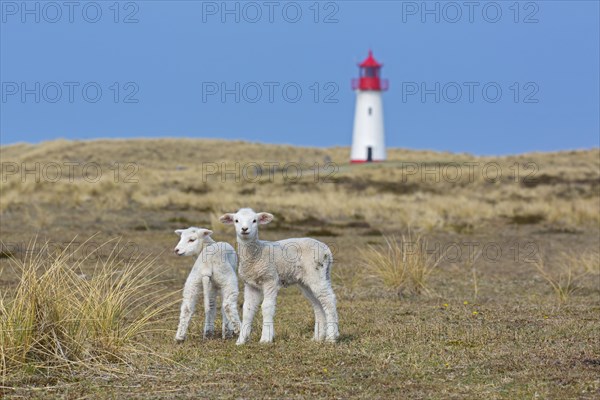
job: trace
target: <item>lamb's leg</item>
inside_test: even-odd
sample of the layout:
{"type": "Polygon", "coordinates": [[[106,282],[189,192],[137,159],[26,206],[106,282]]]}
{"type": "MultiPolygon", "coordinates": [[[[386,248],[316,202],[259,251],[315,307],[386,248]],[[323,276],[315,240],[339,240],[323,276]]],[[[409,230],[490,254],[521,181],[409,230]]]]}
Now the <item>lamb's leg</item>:
{"type": "Polygon", "coordinates": [[[194,312],[199,295],[199,290],[201,278],[198,270],[192,268],[192,270],[186,281],[183,291],[183,301],[181,306],[179,326],[175,338],[176,342],[182,343],[185,339],[190,320],[194,312]]]}
{"type": "Polygon", "coordinates": [[[315,294],[321,305],[325,314],[326,320],[326,335],[325,340],[329,342],[336,342],[339,336],[338,318],[336,306],[336,299],[330,282],[328,280],[317,285],[318,287],[313,288],[313,293],[315,294]]]}
{"type": "Polygon", "coordinates": [[[216,290],[214,290],[210,281],[210,277],[204,276],[202,280],[204,295],[204,299],[205,319],[203,336],[206,339],[214,336],[214,325],[216,314],[216,290]]]}
{"type": "Polygon", "coordinates": [[[259,289],[245,283],[244,290],[243,319],[240,335],[236,343],[237,345],[241,345],[247,342],[251,332],[252,323],[260,302],[262,293],[259,289]]]}
{"type": "Polygon", "coordinates": [[[326,317],[323,309],[319,301],[313,293],[309,287],[300,284],[301,289],[303,293],[309,300],[313,306],[314,309],[315,319],[314,335],[313,340],[316,341],[322,341],[325,339],[326,329],[325,331],[326,323],[326,317]]]}
{"type": "Polygon", "coordinates": [[[263,319],[262,332],[260,343],[272,343],[274,336],[274,318],[276,306],[276,301],[279,288],[277,284],[264,285],[263,290],[264,298],[262,304],[262,315],[263,319]]]}
{"type": "Polygon", "coordinates": [[[223,299],[223,319],[227,321],[226,330],[225,334],[229,337],[240,334],[240,321],[237,307],[237,303],[238,293],[237,286],[234,287],[230,289],[224,288],[222,293],[223,299]]]}
{"type": "Polygon", "coordinates": [[[222,319],[222,338],[225,339],[232,336],[231,335],[230,322],[227,317],[225,310],[225,304],[223,300],[221,309],[222,319]]]}

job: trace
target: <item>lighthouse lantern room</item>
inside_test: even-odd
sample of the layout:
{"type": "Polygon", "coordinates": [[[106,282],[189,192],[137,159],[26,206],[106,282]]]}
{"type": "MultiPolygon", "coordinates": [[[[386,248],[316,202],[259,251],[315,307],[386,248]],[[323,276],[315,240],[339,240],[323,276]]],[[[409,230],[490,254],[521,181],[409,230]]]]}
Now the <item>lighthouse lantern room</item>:
{"type": "Polygon", "coordinates": [[[359,66],[359,79],[352,79],[352,89],[356,91],[356,103],[351,154],[351,163],[360,163],[386,160],[386,154],[384,138],[384,122],[383,113],[382,92],[388,90],[388,81],[381,78],[381,69],[383,65],[377,62],[369,50],[369,55],[359,66]]]}

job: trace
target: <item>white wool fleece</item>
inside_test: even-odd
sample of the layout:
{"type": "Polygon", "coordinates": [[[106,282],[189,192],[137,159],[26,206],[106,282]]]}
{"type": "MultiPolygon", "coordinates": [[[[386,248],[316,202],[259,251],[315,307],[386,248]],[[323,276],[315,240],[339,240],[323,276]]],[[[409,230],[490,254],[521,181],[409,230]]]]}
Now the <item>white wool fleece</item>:
{"type": "Polygon", "coordinates": [[[181,308],[179,325],[175,338],[176,342],[184,342],[190,319],[194,312],[200,291],[200,285],[203,289],[205,317],[204,330],[204,338],[214,336],[214,325],[216,313],[216,295],[220,292],[222,299],[222,335],[224,339],[240,333],[240,321],[237,308],[238,288],[238,282],[236,274],[237,256],[232,246],[224,242],[216,242],[210,237],[212,231],[201,228],[192,227],[175,231],[181,238],[174,251],[178,256],[198,256],[186,281],[183,291],[183,300],[181,308]]]}
{"type": "Polygon", "coordinates": [[[278,291],[283,286],[297,284],[313,306],[315,317],[314,341],[322,341],[335,342],[339,336],[336,300],[331,284],[331,271],[333,256],[328,246],[321,242],[310,238],[294,238],[274,242],[258,240],[258,224],[267,224],[273,220],[273,215],[263,212],[257,213],[247,207],[235,213],[225,214],[219,218],[222,223],[235,225],[239,256],[239,273],[244,283],[244,297],[242,329],[237,344],[245,344],[249,338],[253,319],[262,297],[263,326],[260,342],[264,343],[273,342],[274,330],[273,322],[278,291]]]}

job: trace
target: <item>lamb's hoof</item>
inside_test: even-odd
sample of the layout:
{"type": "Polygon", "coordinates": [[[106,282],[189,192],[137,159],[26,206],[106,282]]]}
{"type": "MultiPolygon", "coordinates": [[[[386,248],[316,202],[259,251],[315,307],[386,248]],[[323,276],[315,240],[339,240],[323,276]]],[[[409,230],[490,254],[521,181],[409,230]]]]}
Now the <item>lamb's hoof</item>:
{"type": "Polygon", "coordinates": [[[183,344],[185,340],[185,338],[181,338],[177,337],[174,339],[176,344],[183,344]]]}
{"type": "Polygon", "coordinates": [[[237,342],[236,340],[236,346],[240,346],[245,344],[247,342],[238,340],[237,342]]]}
{"type": "Polygon", "coordinates": [[[259,342],[259,343],[264,344],[270,344],[274,341],[271,339],[261,339],[259,342]]]}
{"type": "Polygon", "coordinates": [[[216,336],[215,335],[214,331],[208,331],[203,333],[203,339],[208,340],[212,339],[216,336]]]}
{"type": "Polygon", "coordinates": [[[231,339],[238,336],[239,335],[236,335],[234,331],[230,330],[223,332],[223,336],[222,334],[223,339],[231,339]]]}

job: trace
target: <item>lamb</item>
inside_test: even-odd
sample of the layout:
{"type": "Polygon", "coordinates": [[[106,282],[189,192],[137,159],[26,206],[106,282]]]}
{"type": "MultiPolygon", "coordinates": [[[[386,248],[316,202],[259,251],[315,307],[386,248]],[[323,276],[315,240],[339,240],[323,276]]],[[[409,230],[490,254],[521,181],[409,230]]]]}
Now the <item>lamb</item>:
{"type": "Polygon", "coordinates": [[[242,329],[236,344],[240,345],[246,343],[250,335],[252,322],[262,296],[262,309],[263,323],[260,343],[269,343],[273,341],[274,335],[273,321],[275,312],[277,295],[280,288],[293,284],[298,284],[304,295],[309,299],[314,309],[315,323],[313,340],[335,342],[339,336],[336,300],[331,284],[331,269],[334,257],[326,244],[310,238],[295,238],[272,242],[258,240],[258,225],[271,223],[274,215],[264,212],[257,213],[248,208],[244,208],[235,213],[227,213],[219,218],[222,223],[235,225],[240,263],[238,269],[240,276],[244,282],[244,296],[242,329]]]}
{"type": "Polygon", "coordinates": [[[215,242],[210,236],[213,232],[207,229],[191,227],[186,229],[179,229],[174,232],[182,237],[173,252],[180,256],[198,256],[184,286],[179,326],[175,338],[176,342],[182,343],[185,339],[190,319],[194,311],[199,295],[200,284],[203,288],[204,298],[205,319],[203,333],[205,339],[214,336],[214,325],[216,313],[216,294],[220,291],[222,299],[222,335],[224,339],[240,333],[240,321],[237,308],[237,300],[239,291],[236,273],[237,257],[233,248],[230,244],[223,242],[215,242]]]}

